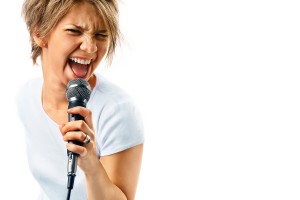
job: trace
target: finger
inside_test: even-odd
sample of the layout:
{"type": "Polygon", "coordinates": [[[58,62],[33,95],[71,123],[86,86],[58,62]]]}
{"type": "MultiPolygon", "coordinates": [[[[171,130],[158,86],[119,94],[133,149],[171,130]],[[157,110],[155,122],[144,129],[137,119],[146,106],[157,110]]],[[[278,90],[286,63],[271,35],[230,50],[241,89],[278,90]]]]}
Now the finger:
{"type": "Polygon", "coordinates": [[[68,110],[68,113],[73,114],[78,114],[82,116],[87,124],[92,130],[93,128],[92,118],[92,114],[91,110],[88,109],[84,107],[78,106],[73,108],[72,108],[68,110]]]}
{"type": "Polygon", "coordinates": [[[64,135],[68,132],[80,131],[85,133],[89,135],[91,137],[93,137],[93,130],[89,128],[87,124],[82,120],[77,120],[79,121],[72,121],[65,124],[61,129],[62,135],[64,135]]]}
{"type": "Polygon", "coordinates": [[[60,127],[59,128],[62,135],[66,134],[65,133],[65,132],[62,131],[62,130],[65,125],[66,124],[62,124],[58,126],[60,127]]]}
{"type": "Polygon", "coordinates": [[[72,132],[68,132],[63,136],[63,140],[66,141],[74,140],[82,142],[85,140],[87,134],[83,132],[79,131],[74,131],[72,132]]]}
{"type": "Polygon", "coordinates": [[[86,155],[87,155],[87,149],[85,147],[77,145],[71,143],[67,143],[66,146],[68,150],[74,153],[78,154],[83,157],[86,155]]]}

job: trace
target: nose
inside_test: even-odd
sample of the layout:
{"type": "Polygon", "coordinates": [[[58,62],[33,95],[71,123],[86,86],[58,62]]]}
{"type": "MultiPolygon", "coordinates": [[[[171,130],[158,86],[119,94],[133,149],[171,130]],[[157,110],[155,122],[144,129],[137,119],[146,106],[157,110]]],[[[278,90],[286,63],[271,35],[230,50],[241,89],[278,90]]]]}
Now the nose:
{"type": "Polygon", "coordinates": [[[83,37],[83,40],[80,46],[80,49],[88,53],[93,53],[97,51],[97,46],[96,42],[94,38],[90,36],[87,36],[83,37]]]}

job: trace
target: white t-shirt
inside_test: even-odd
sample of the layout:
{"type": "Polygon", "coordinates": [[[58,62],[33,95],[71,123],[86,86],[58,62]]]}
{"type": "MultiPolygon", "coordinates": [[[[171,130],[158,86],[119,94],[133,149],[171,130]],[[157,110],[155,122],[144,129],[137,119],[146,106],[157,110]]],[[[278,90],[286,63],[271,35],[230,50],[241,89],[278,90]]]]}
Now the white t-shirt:
{"type": "MultiPolygon", "coordinates": [[[[26,144],[29,168],[41,188],[39,200],[55,200],[66,199],[67,193],[67,152],[66,145],[59,130],[59,125],[54,122],[45,112],[42,107],[41,98],[43,78],[36,78],[26,83],[19,93],[17,101],[19,114],[25,129],[26,137],[26,144]]],[[[114,85],[101,76],[96,73],[97,83],[91,94],[89,102],[86,107],[92,111],[92,115],[96,141],[99,156],[103,156],[113,154],[143,143],[144,141],[143,125],[138,111],[128,96],[118,87],[114,85]]],[[[83,173],[78,166],[74,186],[71,195],[71,200],[80,200],[87,199],[85,181],[83,173]]]]}

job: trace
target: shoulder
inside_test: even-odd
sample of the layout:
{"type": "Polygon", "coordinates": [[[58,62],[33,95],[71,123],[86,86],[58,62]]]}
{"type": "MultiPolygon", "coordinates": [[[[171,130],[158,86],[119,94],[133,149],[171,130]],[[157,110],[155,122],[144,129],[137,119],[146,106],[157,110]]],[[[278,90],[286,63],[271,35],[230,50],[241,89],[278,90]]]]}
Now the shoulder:
{"type": "Polygon", "coordinates": [[[104,77],[98,74],[95,76],[97,77],[97,81],[96,85],[94,89],[95,90],[93,96],[96,102],[103,102],[103,106],[107,109],[115,109],[113,110],[119,109],[123,109],[127,107],[135,107],[133,99],[130,96],[125,90],[113,83],[108,80],[104,77]]]}
{"type": "Polygon", "coordinates": [[[42,80],[43,81],[41,77],[36,77],[25,81],[19,88],[17,94],[17,98],[22,98],[26,96],[30,96],[40,88],[42,84],[42,80]]]}
{"type": "Polygon", "coordinates": [[[114,84],[102,76],[97,75],[97,83],[92,94],[90,105],[91,110],[96,111],[94,114],[95,119],[98,119],[103,122],[107,120],[111,123],[118,119],[118,120],[123,122],[127,122],[134,119],[135,121],[140,118],[140,114],[138,109],[135,103],[128,93],[118,86],[114,84]]]}
{"type": "Polygon", "coordinates": [[[18,89],[16,96],[16,101],[17,107],[19,114],[22,113],[27,112],[27,111],[32,105],[36,105],[37,102],[35,102],[36,97],[39,93],[41,89],[43,80],[42,79],[41,77],[37,77],[24,81],[18,89]]]}
{"type": "Polygon", "coordinates": [[[144,139],[143,129],[143,125],[140,113],[132,99],[124,90],[112,83],[107,80],[103,77],[97,77],[99,79],[96,89],[95,97],[93,97],[93,104],[99,105],[99,102],[103,102],[101,108],[97,113],[100,115],[95,116],[98,120],[96,123],[97,130],[96,133],[98,135],[99,143],[101,150],[101,155],[109,155],[129,148],[137,145],[143,143],[144,139]]]}

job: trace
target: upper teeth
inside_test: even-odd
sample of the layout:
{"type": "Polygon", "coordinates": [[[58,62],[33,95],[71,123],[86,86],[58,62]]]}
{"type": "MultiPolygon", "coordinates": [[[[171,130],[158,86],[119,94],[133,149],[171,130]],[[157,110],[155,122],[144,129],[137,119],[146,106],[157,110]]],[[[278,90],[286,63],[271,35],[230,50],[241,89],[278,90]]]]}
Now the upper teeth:
{"type": "Polygon", "coordinates": [[[87,60],[76,58],[71,58],[69,59],[80,64],[85,64],[86,65],[91,63],[91,60],[87,60]]]}

